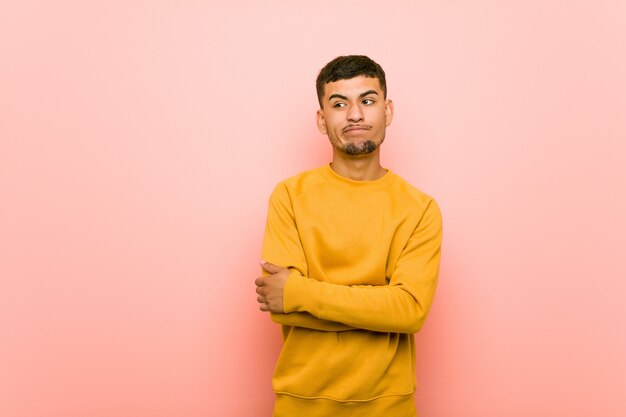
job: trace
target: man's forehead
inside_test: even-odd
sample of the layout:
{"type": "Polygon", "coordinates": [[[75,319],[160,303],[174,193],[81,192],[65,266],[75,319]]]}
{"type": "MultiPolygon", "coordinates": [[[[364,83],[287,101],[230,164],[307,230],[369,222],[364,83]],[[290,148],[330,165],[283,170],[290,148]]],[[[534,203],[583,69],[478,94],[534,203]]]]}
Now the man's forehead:
{"type": "Polygon", "coordinates": [[[368,90],[373,90],[380,94],[382,93],[379,79],[374,77],[359,76],[352,78],[339,80],[325,84],[324,96],[327,98],[336,93],[347,96],[352,95],[357,96],[368,90]]]}

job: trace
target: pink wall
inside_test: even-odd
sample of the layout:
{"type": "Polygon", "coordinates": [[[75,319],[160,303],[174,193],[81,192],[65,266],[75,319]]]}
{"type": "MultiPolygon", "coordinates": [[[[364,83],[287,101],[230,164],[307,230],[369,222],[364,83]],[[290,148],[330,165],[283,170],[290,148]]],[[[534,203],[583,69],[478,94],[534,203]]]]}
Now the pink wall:
{"type": "Polygon", "coordinates": [[[432,1],[410,2],[330,1],[302,2],[130,1],[3,1],[0,14],[0,415],[10,417],[269,416],[273,399],[269,380],[280,345],[278,328],[256,309],[254,286],[267,200],[276,181],[329,160],[329,147],[316,130],[314,79],[322,64],[342,53],[367,53],[386,68],[397,113],[383,149],[383,163],[438,199],[445,217],[444,256],[439,291],[429,321],[418,337],[418,403],[422,417],[625,416],[626,336],[625,326],[626,172],[626,4],[622,1],[432,1]]]}

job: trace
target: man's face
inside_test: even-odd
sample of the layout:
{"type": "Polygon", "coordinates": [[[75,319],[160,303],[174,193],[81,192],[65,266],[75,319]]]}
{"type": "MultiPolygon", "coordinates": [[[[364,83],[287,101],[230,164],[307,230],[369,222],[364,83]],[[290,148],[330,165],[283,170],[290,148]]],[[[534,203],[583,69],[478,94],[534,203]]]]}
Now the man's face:
{"type": "Polygon", "coordinates": [[[363,76],[359,76],[351,79],[340,80],[326,84],[323,100],[323,108],[317,111],[317,120],[318,128],[322,134],[328,135],[330,142],[336,150],[350,156],[357,156],[370,154],[378,148],[385,138],[385,128],[391,124],[393,113],[393,103],[385,98],[378,79],[363,76]]]}

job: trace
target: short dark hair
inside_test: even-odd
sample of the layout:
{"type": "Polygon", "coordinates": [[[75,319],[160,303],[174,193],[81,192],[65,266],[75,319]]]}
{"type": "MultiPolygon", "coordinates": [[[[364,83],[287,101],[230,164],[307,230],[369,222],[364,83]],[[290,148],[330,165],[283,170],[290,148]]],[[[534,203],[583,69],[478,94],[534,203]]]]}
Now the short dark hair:
{"type": "Polygon", "coordinates": [[[385,74],[381,66],[367,56],[361,55],[350,55],[346,56],[340,56],[332,60],[321,69],[316,81],[316,86],[318,99],[321,109],[323,106],[323,101],[325,86],[328,83],[346,79],[350,79],[358,76],[362,76],[378,79],[385,98],[387,97],[387,90],[385,74]]]}

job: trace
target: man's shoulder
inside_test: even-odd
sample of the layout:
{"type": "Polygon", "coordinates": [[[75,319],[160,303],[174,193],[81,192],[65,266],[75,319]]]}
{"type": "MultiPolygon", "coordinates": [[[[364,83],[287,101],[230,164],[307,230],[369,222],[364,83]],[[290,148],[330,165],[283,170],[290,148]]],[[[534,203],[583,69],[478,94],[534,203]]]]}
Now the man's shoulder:
{"type": "Polygon", "coordinates": [[[393,178],[392,186],[390,188],[397,197],[407,199],[408,201],[420,206],[425,207],[434,202],[434,198],[399,175],[392,172],[393,178]]]}
{"type": "Polygon", "coordinates": [[[325,183],[327,179],[324,174],[326,167],[325,165],[317,168],[304,171],[280,181],[275,188],[275,192],[280,191],[286,191],[292,194],[301,194],[312,188],[314,188],[321,184],[325,183]]]}
{"type": "MultiPolygon", "coordinates": [[[[296,199],[305,195],[315,194],[323,190],[328,189],[328,185],[337,185],[330,173],[330,169],[328,165],[323,165],[316,168],[304,171],[289,177],[279,182],[274,189],[273,196],[276,198],[296,199]]],[[[423,211],[432,203],[436,203],[433,197],[411,183],[401,176],[390,170],[386,179],[375,186],[375,191],[384,191],[389,198],[401,204],[423,211]]],[[[340,187],[339,190],[345,191],[349,191],[349,188],[340,187]]]]}
{"type": "Polygon", "coordinates": [[[322,182],[325,180],[324,173],[327,167],[325,164],[316,168],[311,169],[300,172],[285,179],[281,182],[291,185],[294,184],[298,184],[304,182],[322,182]]]}

